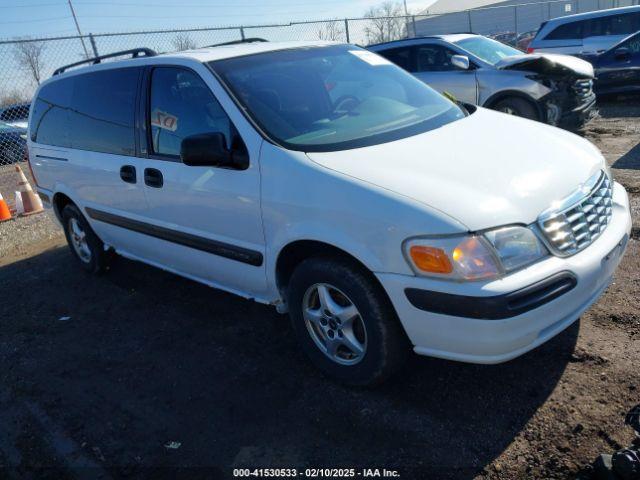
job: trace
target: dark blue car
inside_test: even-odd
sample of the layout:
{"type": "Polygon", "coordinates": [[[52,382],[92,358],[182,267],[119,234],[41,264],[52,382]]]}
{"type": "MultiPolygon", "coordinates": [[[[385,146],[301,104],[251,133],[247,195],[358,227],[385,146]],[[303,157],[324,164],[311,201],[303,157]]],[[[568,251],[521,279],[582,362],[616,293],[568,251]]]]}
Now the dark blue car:
{"type": "Polygon", "coordinates": [[[0,122],[0,166],[19,162],[24,160],[26,149],[26,138],[27,130],[21,127],[0,122]]]}
{"type": "Polygon", "coordinates": [[[600,53],[580,55],[584,59],[593,64],[596,76],[595,88],[596,94],[612,94],[640,92],[640,31],[623,40],[610,49],[600,53]]]}

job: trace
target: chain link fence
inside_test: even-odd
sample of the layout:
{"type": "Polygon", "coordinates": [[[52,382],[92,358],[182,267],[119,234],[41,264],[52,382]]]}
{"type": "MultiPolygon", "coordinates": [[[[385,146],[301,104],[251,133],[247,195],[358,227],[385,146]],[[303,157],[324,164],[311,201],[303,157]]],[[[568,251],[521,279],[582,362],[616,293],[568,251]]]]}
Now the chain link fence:
{"type": "Polygon", "coordinates": [[[282,24],[132,32],[95,34],[49,38],[27,38],[0,41],[0,168],[24,160],[28,111],[32,95],[40,82],[50,77],[55,69],[91,57],[139,47],[147,47],[161,53],[198,48],[220,43],[255,37],[263,38],[272,41],[299,40],[330,40],[365,45],[408,37],[455,32],[472,32],[491,36],[505,42],[520,46],[521,35],[536,30],[542,22],[555,17],[594,10],[638,4],[640,0],[551,0],[549,1],[511,4],[507,2],[497,6],[431,15],[418,15],[297,22],[282,24]]]}

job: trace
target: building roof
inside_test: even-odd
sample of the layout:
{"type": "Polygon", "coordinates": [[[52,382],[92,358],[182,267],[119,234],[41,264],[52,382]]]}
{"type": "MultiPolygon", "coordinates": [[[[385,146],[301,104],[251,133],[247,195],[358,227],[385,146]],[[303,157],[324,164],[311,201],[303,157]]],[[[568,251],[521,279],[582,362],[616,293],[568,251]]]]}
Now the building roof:
{"type": "Polygon", "coordinates": [[[440,14],[465,10],[478,8],[496,5],[504,2],[506,0],[437,0],[436,2],[420,13],[425,14],[440,14]]]}

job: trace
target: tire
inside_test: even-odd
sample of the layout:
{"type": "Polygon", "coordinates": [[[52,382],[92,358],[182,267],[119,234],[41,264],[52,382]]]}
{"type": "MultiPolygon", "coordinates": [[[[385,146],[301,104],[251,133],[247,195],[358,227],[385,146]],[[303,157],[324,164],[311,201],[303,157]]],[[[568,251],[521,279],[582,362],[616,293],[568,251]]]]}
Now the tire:
{"type": "Polygon", "coordinates": [[[104,272],[108,266],[110,258],[110,252],[105,251],[104,244],[98,237],[92,229],[78,208],[75,205],[71,204],[64,207],[62,214],[62,221],[66,238],[70,249],[74,257],[86,272],[96,274],[104,272]],[[84,236],[77,234],[81,232],[84,236]]]}
{"type": "Polygon", "coordinates": [[[493,109],[501,112],[518,116],[532,120],[539,120],[539,115],[537,110],[531,102],[522,98],[514,97],[508,97],[496,103],[493,107],[493,109]]]}
{"type": "Polygon", "coordinates": [[[291,321],[301,347],[314,365],[331,378],[343,383],[356,386],[371,386],[383,382],[401,366],[409,353],[409,343],[392,306],[384,291],[368,271],[353,262],[344,259],[331,257],[315,257],[302,261],[295,270],[290,280],[288,298],[291,321]],[[326,346],[338,344],[334,355],[328,352],[334,348],[326,346]],[[322,303],[320,297],[326,298],[326,292],[332,298],[322,303]],[[356,307],[355,316],[348,319],[354,312],[350,305],[356,307]],[[331,311],[327,312],[325,305],[332,305],[331,311]],[[329,331],[335,332],[331,338],[329,331]]]}

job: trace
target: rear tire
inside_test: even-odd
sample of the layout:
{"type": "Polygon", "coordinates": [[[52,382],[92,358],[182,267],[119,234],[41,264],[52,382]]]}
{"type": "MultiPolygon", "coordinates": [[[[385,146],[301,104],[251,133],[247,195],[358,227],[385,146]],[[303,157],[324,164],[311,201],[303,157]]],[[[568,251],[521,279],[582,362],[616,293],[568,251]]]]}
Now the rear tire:
{"type": "Polygon", "coordinates": [[[294,331],[303,350],[317,368],[333,379],[350,385],[369,386],[381,383],[400,368],[407,356],[410,345],[386,294],[370,273],[354,262],[334,257],[316,257],[305,260],[295,269],[289,284],[288,304],[294,331]]]}
{"type": "Polygon", "coordinates": [[[103,243],[91,228],[89,224],[80,211],[75,205],[71,204],[64,207],[61,216],[66,238],[73,256],[85,271],[96,274],[103,272],[107,269],[111,256],[110,252],[105,251],[103,243]]]}
{"type": "Polygon", "coordinates": [[[531,102],[522,98],[514,97],[508,97],[499,101],[492,107],[494,110],[509,114],[518,116],[532,120],[539,120],[539,115],[537,110],[531,102]]]}

